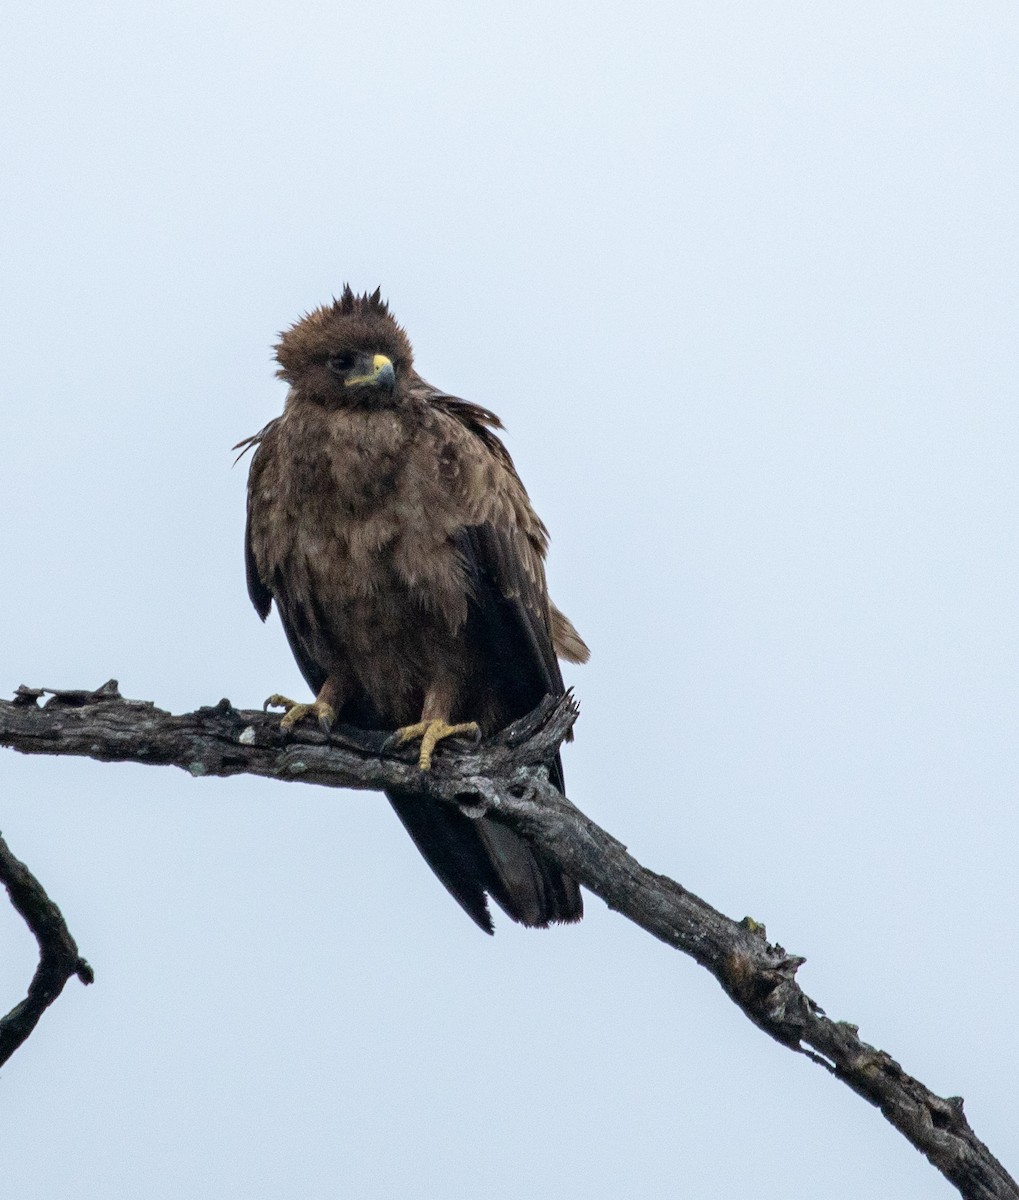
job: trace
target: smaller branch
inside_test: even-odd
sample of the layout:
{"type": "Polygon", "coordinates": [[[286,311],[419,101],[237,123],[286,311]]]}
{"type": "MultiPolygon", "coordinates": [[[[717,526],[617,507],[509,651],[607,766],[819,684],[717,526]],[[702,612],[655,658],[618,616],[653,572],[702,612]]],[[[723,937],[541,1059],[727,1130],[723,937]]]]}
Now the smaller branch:
{"type": "Polygon", "coordinates": [[[7,1061],[32,1032],[45,1010],[58,998],[70,976],[76,976],[86,985],[95,981],[92,969],[81,956],[60,911],[28,868],[12,854],[5,840],[0,834],[0,879],[6,888],[13,906],[22,917],[37,940],[40,951],[40,960],[26,997],[0,1020],[0,1066],[7,1061]]]}

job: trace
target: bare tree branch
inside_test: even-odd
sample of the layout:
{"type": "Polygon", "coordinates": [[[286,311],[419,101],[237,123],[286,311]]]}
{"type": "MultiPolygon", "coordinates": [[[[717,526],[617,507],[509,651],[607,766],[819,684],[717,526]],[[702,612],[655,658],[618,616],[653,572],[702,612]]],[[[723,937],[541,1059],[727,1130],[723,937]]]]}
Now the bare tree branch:
{"type": "Polygon", "coordinates": [[[40,951],[40,960],[25,999],[0,1020],[0,1066],[7,1061],[32,1032],[46,1009],[60,994],[69,978],[74,974],[85,984],[93,983],[94,977],[91,967],[80,955],[61,913],[34,876],[11,852],[5,840],[0,835],[0,879],[6,887],[13,907],[21,915],[36,938],[40,951]]]}
{"type": "MultiPolygon", "coordinates": [[[[578,716],[572,697],[547,701],[526,718],[472,750],[441,749],[427,777],[418,772],[414,750],[391,747],[385,734],[339,729],[328,737],[312,725],[284,735],[275,716],[234,709],[227,700],[189,714],[171,715],[150,703],[121,699],[115,680],[94,691],[57,691],[39,708],[44,689],[20,688],[13,702],[0,701],[0,743],[25,753],[79,755],[101,760],[176,765],[197,777],[248,774],[333,787],[422,790],[475,816],[490,810],[541,847],[572,877],[634,923],[707,968],[742,1011],[775,1040],[815,1061],[875,1106],[969,1200],[1019,1200],[1019,1188],[969,1126],[960,1097],[941,1098],[910,1076],[889,1055],[860,1040],[856,1026],[830,1020],[795,980],[802,959],[767,941],[765,927],[749,918],[734,922],[669,878],[649,871],[628,854],[625,847],[576,808],[550,784],[546,765],[578,716]]],[[[67,941],[62,982],[83,964],[64,928],[67,941]]]]}

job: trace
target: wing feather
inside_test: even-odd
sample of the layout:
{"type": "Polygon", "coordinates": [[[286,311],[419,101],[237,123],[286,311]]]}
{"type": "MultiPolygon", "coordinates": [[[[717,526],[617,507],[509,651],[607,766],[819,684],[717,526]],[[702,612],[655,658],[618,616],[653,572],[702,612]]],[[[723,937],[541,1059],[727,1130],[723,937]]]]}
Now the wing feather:
{"type": "Polygon", "coordinates": [[[255,450],[249,472],[247,488],[247,501],[244,546],[247,587],[251,601],[262,621],[266,620],[271,609],[273,597],[267,581],[263,580],[259,572],[252,542],[252,517],[253,497],[260,483],[266,460],[259,456],[258,450],[264,437],[272,432],[279,418],[272,420],[256,434],[238,443],[232,448],[239,451],[235,464],[251,450],[255,450]]]}
{"type": "Polygon", "coordinates": [[[564,686],[557,659],[561,657],[574,662],[586,662],[590,651],[568,618],[549,600],[544,565],[549,533],[533,507],[506,448],[494,430],[503,428],[497,416],[485,408],[433,388],[418,376],[414,391],[457,431],[462,454],[487,458],[487,467],[470,497],[472,512],[459,547],[475,587],[480,589],[484,580],[490,581],[497,593],[511,607],[521,633],[541,669],[546,694],[561,694],[564,686]]]}

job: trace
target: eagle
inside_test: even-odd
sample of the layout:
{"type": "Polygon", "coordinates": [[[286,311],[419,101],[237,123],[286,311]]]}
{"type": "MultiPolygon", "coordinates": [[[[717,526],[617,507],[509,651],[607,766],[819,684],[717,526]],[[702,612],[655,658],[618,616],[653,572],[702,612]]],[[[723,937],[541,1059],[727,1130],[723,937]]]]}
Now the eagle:
{"type": "MultiPolygon", "coordinates": [[[[557,658],[585,662],[589,650],[571,622],[549,599],[543,565],[549,538],[496,431],[503,425],[490,410],[433,388],[414,369],[411,342],[377,291],[358,295],[347,284],[339,299],[308,314],[279,336],[276,374],[290,386],[283,413],[237,448],[254,450],[248,478],[245,554],[249,597],[264,622],[274,601],[295,660],[316,699],[303,704],[274,693],[265,705],[285,708],[284,729],[310,716],[328,730],[337,722],[358,728],[394,730],[397,743],[420,742],[419,769],[428,772],[437,746],[450,737],[491,735],[565,688],[557,658]]],[[[487,896],[520,924],[533,927],[578,921],[583,911],[579,886],[542,852],[491,814],[474,820],[422,790],[388,790],[389,801],[436,876],[483,931],[494,932],[487,896]]],[[[557,755],[550,777],[563,790],[562,765],[557,755]]]]}

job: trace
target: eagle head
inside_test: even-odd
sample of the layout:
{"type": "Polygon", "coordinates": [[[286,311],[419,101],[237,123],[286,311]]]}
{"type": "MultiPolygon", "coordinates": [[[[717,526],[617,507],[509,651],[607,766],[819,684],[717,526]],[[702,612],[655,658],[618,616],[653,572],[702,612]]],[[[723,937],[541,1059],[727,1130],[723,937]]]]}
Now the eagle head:
{"type": "Polygon", "coordinates": [[[275,349],[279,368],[277,375],[288,382],[301,396],[331,406],[389,406],[399,397],[399,384],[412,370],[412,348],[406,333],[389,312],[387,303],[381,299],[381,288],[358,296],[346,284],[340,298],[309,313],[283,333],[275,349]]]}

